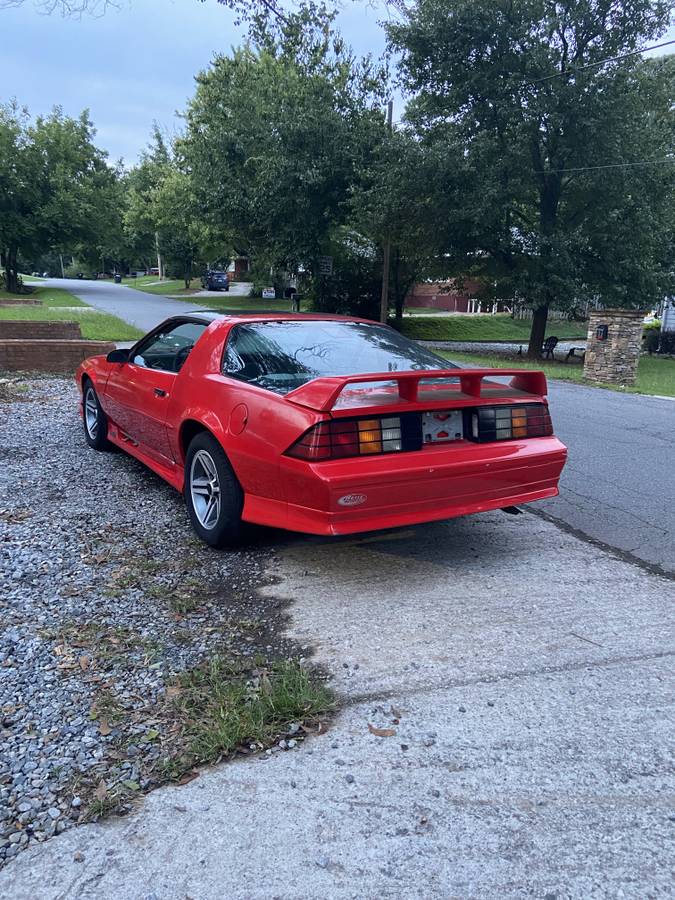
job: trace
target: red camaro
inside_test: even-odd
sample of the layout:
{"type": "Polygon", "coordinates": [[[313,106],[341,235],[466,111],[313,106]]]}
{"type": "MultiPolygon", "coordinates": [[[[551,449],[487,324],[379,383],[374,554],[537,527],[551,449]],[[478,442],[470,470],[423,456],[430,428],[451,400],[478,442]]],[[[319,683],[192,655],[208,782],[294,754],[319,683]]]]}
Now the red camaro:
{"type": "Polygon", "coordinates": [[[169,319],[129,349],[87,359],[77,371],[86,441],[99,451],[112,442],[148,466],[184,494],[191,520],[198,535],[214,547],[236,540],[241,520],[314,534],[339,535],[443,519],[556,496],[567,449],[553,436],[543,373],[530,371],[459,369],[386,326],[364,320],[322,315],[253,314],[236,316],[203,311],[169,319]]]}

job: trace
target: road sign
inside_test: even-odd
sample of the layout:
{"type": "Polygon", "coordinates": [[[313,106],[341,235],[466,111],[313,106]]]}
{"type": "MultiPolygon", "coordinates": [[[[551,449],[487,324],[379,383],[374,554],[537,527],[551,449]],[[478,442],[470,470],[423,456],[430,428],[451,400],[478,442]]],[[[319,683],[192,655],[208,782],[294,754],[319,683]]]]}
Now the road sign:
{"type": "Polygon", "coordinates": [[[318,266],[319,275],[326,276],[332,275],[333,271],[333,257],[329,256],[323,256],[319,257],[318,266]]]}

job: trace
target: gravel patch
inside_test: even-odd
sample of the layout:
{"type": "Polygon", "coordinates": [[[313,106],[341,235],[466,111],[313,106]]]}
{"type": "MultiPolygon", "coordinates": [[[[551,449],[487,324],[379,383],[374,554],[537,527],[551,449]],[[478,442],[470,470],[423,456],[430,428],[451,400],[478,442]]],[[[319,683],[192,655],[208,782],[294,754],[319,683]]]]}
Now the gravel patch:
{"type": "Polygon", "coordinates": [[[163,714],[174,677],[218,651],[235,660],[286,658],[299,653],[283,636],[285,602],[258,595],[264,563],[272,553],[266,537],[237,551],[218,553],[203,546],[192,533],[180,495],[124,453],[97,454],[85,445],[73,382],[62,378],[5,381],[0,399],[0,788],[0,866],[34,841],[42,841],[105,809],[112,795],[132,797],[171,777],[166,748],[181,735],[172,734],[172,722],[163,714]]]}

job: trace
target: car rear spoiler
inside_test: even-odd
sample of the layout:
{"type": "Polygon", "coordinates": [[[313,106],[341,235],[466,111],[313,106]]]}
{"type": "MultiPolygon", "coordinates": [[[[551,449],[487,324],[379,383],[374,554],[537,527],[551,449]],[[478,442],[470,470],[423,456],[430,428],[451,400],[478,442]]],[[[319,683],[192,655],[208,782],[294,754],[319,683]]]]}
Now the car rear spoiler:
{"type": "MultiPolygon", "coordinates": [[[[504,388],[508,397],[510,391],[517,391],[543,398],[547,395],[547,384],[545,374],[541,371],[517,369],[473,369],[467,370],[454,368],[445,370],[376,373],[345,376],[319,377],[288,393],[285,398],[291,402],[326,414],[332,410],[344,389],[349,385],[377,382],[397,382],[399,401],[403,403],[417,404],[421,402],[419,398],[419,386],[421,381],[449,378],[460,381],[456,399],[459,405],[468,405],[473,400],[484,398],[483,381],[488,378],[512,376],[508,387],[494,382],[490,382],[490,399],[498,398],[495,388],[504,388]]],[[[427,405],[430,398],[423,398],[427,405]]],[[[447,396],[444,401],[447,405],[447,396]]]]}

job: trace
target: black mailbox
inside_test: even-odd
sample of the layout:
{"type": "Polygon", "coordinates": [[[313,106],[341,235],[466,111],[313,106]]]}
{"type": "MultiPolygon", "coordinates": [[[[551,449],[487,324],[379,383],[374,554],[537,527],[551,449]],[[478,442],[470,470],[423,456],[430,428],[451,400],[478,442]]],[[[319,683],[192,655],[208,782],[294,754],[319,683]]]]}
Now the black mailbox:
{"type": "Polygon", "coordinates": [[[596,339],[599,341],[606,341],[608,337],[608,324],[603,324],[596,327],[596,339]]]}

